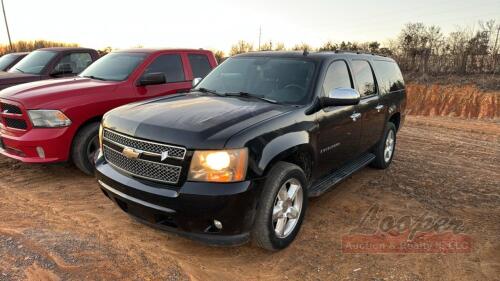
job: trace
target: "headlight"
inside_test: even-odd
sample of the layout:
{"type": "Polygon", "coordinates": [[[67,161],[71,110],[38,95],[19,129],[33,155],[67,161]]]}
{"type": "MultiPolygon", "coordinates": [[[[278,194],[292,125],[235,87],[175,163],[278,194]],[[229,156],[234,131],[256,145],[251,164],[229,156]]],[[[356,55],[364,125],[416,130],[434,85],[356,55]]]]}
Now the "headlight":
{"type": "Polygon", "coordinates": [[[195,151],[191,163],[190,170],[188,176],[188,180],[193,181],[220,182],[234,182],[241,181],[245,179],[248,162],[248,151],[246,147],[242,149],[221,150],[203,151],[195,151]]]}
{"type": "Polygon", "coordinates": [[[50,128],[55,127],[65,127],[71,125],[71,121],[65,114],[58,110],[29,110],[28,113],[34,127],[48,127],[50,128]]]}

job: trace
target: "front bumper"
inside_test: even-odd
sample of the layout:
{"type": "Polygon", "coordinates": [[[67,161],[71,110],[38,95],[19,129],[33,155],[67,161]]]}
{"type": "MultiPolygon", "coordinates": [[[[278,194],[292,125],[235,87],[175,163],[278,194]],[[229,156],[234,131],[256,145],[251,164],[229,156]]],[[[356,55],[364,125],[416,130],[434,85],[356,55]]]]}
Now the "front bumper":
{"type": "Polygon", "coordinates": [[[213,245],[238,245],[249,241],[249,233],[254,221],[256,206],[256,199],[260,193],[258,181],[247,181],[227,184],[215,183],[186,182],[180,187],[169,186],[135,178],[121,173],[110,166],[101,156],[96,162],[96,177],[103,193],[120,207],[124,211],[139,220],[157,228],[173,232],[189,238],[213,245]],[[214,219],[222,222],[222,228],[218,229],[214,224],[214,219]]]}
{"type": "Polygon", "coordinates": [[[27,131],[8,130],[8,129],[2,127],[0,130],[0,136],[2,144],[0,148],[0,154],[27,163],[50,163],[67,161],[69,154],[69,146],[72,140],[72,132],[70,127],[58,128],[34,128],[27,131]],[[44,155],[46,157],[41,157],[37,151],[37,147],[43,149],[44,155]]]}

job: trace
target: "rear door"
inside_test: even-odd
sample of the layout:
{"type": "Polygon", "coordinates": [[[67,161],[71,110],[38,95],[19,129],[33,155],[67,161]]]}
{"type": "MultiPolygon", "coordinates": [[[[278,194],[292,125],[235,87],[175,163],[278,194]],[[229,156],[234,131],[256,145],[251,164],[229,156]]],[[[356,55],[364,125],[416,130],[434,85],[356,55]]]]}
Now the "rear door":
{"type": "Polygon", "coordinates": [[[188,91],[191,87],[191,83],[188,79],[186,73],[186,66],[181,53],[165,53],[159,55],[155,58],[152,61],[144,70],[139,79],[145,74],[154,73],[163,73],[166,78],[166,83],[164,84],[141,86],[136,87],[138,93],[141,98],[150,98],[188,91]]]}
{"type": "Polygon", "coordinates": [[[368,151],[372,146],[376,144],[382,135],[385,124],[385,107],[381,102],[376,80],[371,64],[368,60],[360,59],[353,59],[351,62],[351,66],[357,90],[358,90],[361,96],[361,101],[356,107],[356,111],[361,114],[360,120],[362,125],[360,142],[358,154],[368,151]]]}
{"type": "MultiPolygon", "coordinates": [[[[319,147],[319,164],[320,176],[324,175],[341,166],[354,157],[359,149],[359,142],[361,131],[361,122],[352,118],[352,114],[356,114],[356,110],[355,106],[331,106],[321,110],[317,113],[320,128],[320,132],[318,141],[319,147]]],[[[322,94],[326,96],[332,90],[338,88],[353,88],[353,83],[346,60],[336,60],[329,65],[322,87],[322,94]]]]}
{"type": "Polygon", "coordinates": [[[192,79],[197,78],[203,78],[212,70],[215,65],[213,65],[210,61],[208,56],[204,53],[188,53],[187,55],[190,67],[192,79]]]}

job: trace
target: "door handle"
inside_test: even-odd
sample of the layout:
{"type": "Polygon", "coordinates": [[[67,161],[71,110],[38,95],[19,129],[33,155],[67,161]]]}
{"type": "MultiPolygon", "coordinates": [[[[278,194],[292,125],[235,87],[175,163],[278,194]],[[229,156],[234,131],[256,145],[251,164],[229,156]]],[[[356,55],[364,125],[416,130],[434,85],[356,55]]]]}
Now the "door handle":
{"type": "Polygon", "coordinates": [[[356,122],[358,118],[360,118],[362,114],[360,113],[354,113],[349,117],[355,122],[356,122]]]}
{"type": "Polygon", "coordinates": [[[376,112],[379,112],[386,106],[382,105],[378,105],[374,108],[378,111],[376,112]]]}

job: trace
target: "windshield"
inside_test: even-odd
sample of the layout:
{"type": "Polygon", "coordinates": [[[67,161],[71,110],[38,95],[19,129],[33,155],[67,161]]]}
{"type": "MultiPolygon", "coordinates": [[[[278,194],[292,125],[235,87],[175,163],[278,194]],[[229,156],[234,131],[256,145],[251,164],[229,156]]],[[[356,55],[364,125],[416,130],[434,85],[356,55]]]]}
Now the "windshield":
{"type": "Polygon", "coordinates": [[[0,70],[5,70],[17,57],[16,55],[10,54],[6,54],[0,58],[0,70]]]}
{"type": "Polygon", "coordinates": [[[57,54],[56,52],[48,51],[33,51],[23,59],[13,66],[8,72],[15,73],[41,74],[43,70],[46,66],[57,54]]]}
{"type": "Polygon", "coordinates": [[[296,59],[265,57],[237,57],[228,59],[222,64],[211,72],[195,89],[207,89],[221,94],[234,93],[246,93],[272,100],[280,103],[297,104],[304,104],[308,99],[314,73],[315,65],[313,62],[303,59],[296,59]]]}
{"type": "Polygon", "coordinates": [[[141,53],[110,53],[99,59],[80,74],[79,76],[84,77],[89,77],[94,79],[114,81],[121,81],[126,80],[129,76],[140,63],[146,58],[147,54],[141,53]]]}

